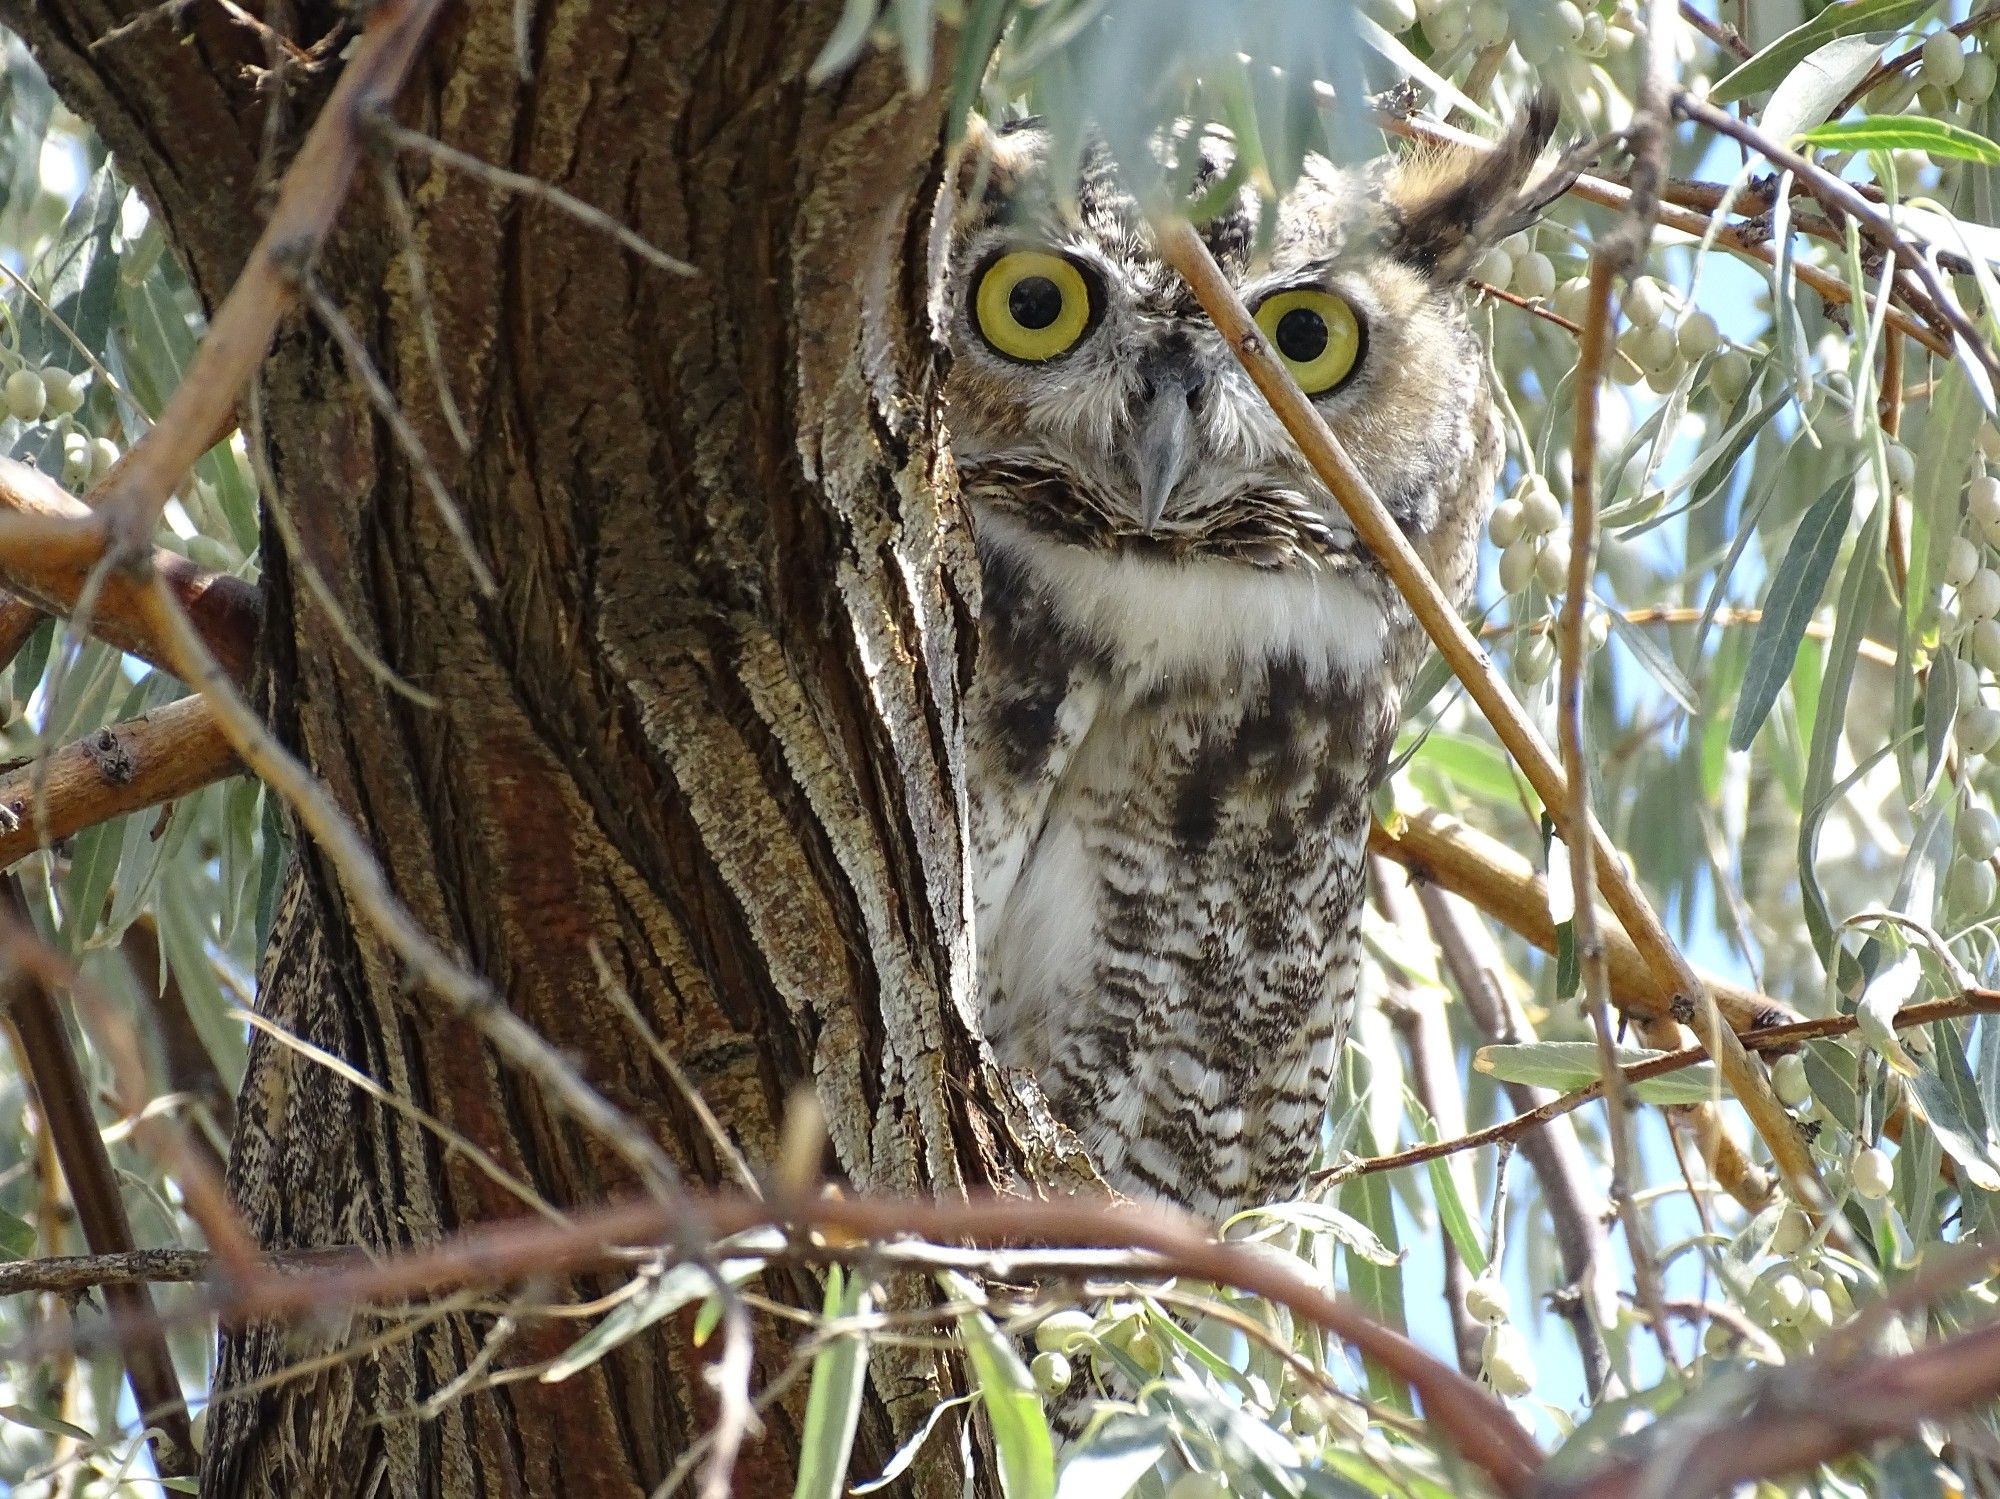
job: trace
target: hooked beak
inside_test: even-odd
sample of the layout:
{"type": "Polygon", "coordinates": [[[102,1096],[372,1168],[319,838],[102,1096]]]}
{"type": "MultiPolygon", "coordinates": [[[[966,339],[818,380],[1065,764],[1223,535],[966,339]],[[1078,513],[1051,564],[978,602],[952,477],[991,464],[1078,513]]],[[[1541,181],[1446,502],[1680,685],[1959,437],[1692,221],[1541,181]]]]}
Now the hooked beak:
{"type": "Polygon", "coordinates": [[[1133,445],[1133,463],[1138,481],[1142,530],[1149,536],[1155,532],[1181,479],[1185,476],[1192,457],[1193,410],[1205,382],[1200,372],[1185,366],[1166,379],[1148,380],[1150,390],[1138,418],[1133,445]]]}

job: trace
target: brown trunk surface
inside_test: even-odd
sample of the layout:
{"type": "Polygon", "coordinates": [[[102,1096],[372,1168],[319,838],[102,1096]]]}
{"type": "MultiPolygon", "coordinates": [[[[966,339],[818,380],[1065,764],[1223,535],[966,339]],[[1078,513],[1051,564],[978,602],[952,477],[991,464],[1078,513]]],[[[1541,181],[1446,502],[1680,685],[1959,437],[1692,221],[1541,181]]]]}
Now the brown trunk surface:
{"type": "MultiPolygon", "coordinates": [[[[545,0],[531,9],[532,81],[517,76],[512,3],[450,6],[397,110],[405,123],[599,205],[699,272],[666,275],[548,204],[503,193],[415,154],[397,166],[416,218],[448,380],[473,436],[462,455],[445,427],[388,201],[365,172],[315,270],[398,394],[499,584],[487,599],[420,480],[326,329],[299,315],[282,330],[263,382],[268,457],[310,556],[365,639],[442,708],[397,697],[340,645],[270,536],[264,665],[271,719],[367,833],[401,899],[702,1180],[724,1175],[696,1120],[599,988],[599,952],[753,1161],[769,1160],[791,1090],[816,1085],[841,1171],[873,1191],[951,1191],[1045,1171],[1046,1141],[1019,1125],[974,1037],[960,822],[959,712],[977,578],[951,499],[925,299],[943,123],[940,95],[910,96],[888,56],[820,88],[805,82],[840,0],[545,0]]],[[[413,1410],[469,1366],[496,1321],[489,1309],[410,1324],[406,1317],[226,1335],[217,1393],[309,1360],[309,1373],[219,1403],[210,1414],[205,1489],[211,1495],[644,1496],[706,1427],[712,1404],[684,1313],[568,1381],[479,1387],[423,1420],[413,1410]]],[[[557,1207],[585,1205],[632,1186],[622,1165],[404,977],[325,859],[303,845],[265,967],[263,1004],[272,1018],[446,1121],[557,1207]]],[[[148,193],[209,305],[227,289],[257,231],[265,109],[244,69],[267,61],[259,37],[210,5],[146,25],[93,51],[89,44],[153,0],[14,0],[5,16],[148,193]]],[[[528,1207],[417,1123],[260,1035],[244,1090],[231,1174],[256,1233],[278,1248],[356,1241],[395,1250],[528,1207]]],[[[927,1354],[878,1357],[853,1471],[876,1471],[954,1376],[927,1354]]],[[[737,1493],[789,1494],[803,1381],[744,1453],[737,1493]]],[[[289,82],[274,135],[280,167],[325,95],[330,71],[289,82]]],[[[565,1347],[577,1323],[526,1318],[492,1367],[528,1365],[565,1347]]],[[[333,6],[270,4],[263,15],[306,45],[336,24],[333,6]]],[[[957,1495],[955,1439],[942,1437],[904,1492],[957,1495]]],[[[783,1369],[797,1330],[760,1319],[756,1383],[783,1369]]],[[[815,1300],[809,1276],[766,1278],[771,1294],[815,1300]]]]}

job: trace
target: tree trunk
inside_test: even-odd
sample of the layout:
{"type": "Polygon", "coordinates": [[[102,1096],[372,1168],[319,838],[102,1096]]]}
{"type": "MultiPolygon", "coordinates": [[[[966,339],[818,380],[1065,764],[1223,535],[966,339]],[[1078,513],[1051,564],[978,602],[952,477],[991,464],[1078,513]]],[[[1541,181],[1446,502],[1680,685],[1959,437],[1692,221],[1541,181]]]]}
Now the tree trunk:
{"type": "MultiPolygon", "coordinates": [[[[913,97],[884,55],[825,86],[805,82],[840,0],[543,0],[530,14],[532,80],[518,77],[512,3],[449,6],[397,111],[406,124],[598,205],[698,271],[677,279],[545,201],[508,194],[415,152],[399,157],[449,385],[472,437],[461,453],[444,420],[392,205],[366,168],[313,274],[373,352],[498,584],[490,597],[340,345],[310,314],[285,325],[262,379],[265,451],[305,553],[290,559],[267,529],[264,676],[271,719],[366,832],[401,899],[700,1180],[722,1180],[719,1152],[600,986],[599,954],[753,1162],[770,1160],[789,1094],[816,1087],[840,1170],[871,1191],[948,1192],[1049,1174],[1050,1142],[1020,1119],[976,1034],[965,884],[959,715],[977,581],[943,453],[927,301],[944,120],[940,93],[913,97]],[[298,576],[305,561],[325,576],[350,624],[437,708],[397,695],[341,644],[298,576]]],[[[361,1316],[342,1326],[225,1333],[203,1488],[208,1494],[644,1496],[707,1426],[713,1404],[683,1315],[565,1382],[476,1385],[430,1417],[415,1410],[468,1368],[497,1322],[491,1307],[439,1317],[361,1316]],[[226,1398],[302,1360],[310,1372],[226,1398]]],[[[261,1003],[272,1020],[439,1118],[560,1209],[632,1188],[615,1152],[579,1128],[404,976],[325,858],[303,843],[267,958],[261,1003]]],[[[211,307],[240,267],[255,233],[266,114],[245,65],[266,63],[262,40],[215,6],[144,26],[93,51],[89,44],[153,0],[14,0],[6,16],[148,194],[211,307]]],[[[274,1248],[357,1242],[395,1251],[528,1206],[406,1112],[382,1106],[308,1056],[257,1036],[230,1171],[247,1217],[274,1248]]],[[[955,1376],[928,1354],[877,1357],[854,1472],[876,1471],[955,1376]]],[[[743,1454],[738,1493],[790,1492],[803,1381],[743,1454]]],[[[279,170],[324,96],[337,61],[309,78],[289,71],[273,133],[279,170]]],[[[578,1324],[525,1317],[491,1370],[529,1365],[565,1347],[578,1324]]],[[[342,22],[332,5],[270,5],[263,14],[308,47],[342,22]]],[[[955,1440],[938,1439],[904,1491],[957,1495],[955,1440]]],[[[792,1331],[759,1322],[756,1383],[785,1366],[792,1331]]],[[[818,1292],[805,1277],[766,1277],[769,1293],[808,1303],[818,1292]]]]}

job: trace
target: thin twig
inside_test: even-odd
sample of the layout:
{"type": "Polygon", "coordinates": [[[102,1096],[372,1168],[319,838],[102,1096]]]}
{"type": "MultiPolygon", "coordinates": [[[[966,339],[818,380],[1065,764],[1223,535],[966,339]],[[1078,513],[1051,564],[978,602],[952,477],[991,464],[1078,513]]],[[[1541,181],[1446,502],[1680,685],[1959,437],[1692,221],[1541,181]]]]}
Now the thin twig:
{"type": "Polygon", "coordinates": [[[1721,49],[1740,60],[1746,60],[1753,55],[1750,47],[1734,28],[1706,15],[1690,0],[1679,0],[1679,12],[1683,20],[1721,49]]]}
{"type": "MultiPolygon", "coordinates": [[[[1470,1149],[1516,1141],[1536,1129],[1602,1096],[1601,1079],[1557,1096],[1510,1118],[1451,1140],[1430,1142],[1390,1154],[1356,1159],[1315,1174],[1315,1183],[1333,1186],[1356,1177],[1422,1164],[1470,1149]]],[[[1749,1048],[1765,1055],[1791,1050],[1808,1041],[1834,1038],[1857,1030],[1857,1019],[1844,1015],[1780,1025],[1744,1038],[1749,1048]]],[[[1893,1025],[1900,1029],[1978,1014],[2000,1013],[2000,990],[1975,989],[1958,996],[1907,1007],[1894,1018],[1893,1025]]],[[[1711,1060],[1704,1048],[1694,1045],[1619,1067],[1625,1084],[1634,1085],[1711,1060]]]]}
{"type": "Polygon", "coordinates": [[[431,497],[437,513],[460,550],[481,596],[492,599],[499,588],[457,503],[395,395],[375,365],[366,344],[310,272],[303,274],[301,292],[320,323],[332,336],[353,375],[359,380],[372,406],[389,429],[399,449],[431,497]]]}
{"type": "MultiPolygon", "coordinates": [[[[1376,121],[1386,132],[1419,142],[1481,151],[1492,150],[1492,143],[1438,122],[1377,112],[1376,121]]],[[[1629,208],[1633,191],[1625,185],[1585,173],[1576,177],[1566,192],[1585,201],[1619,212],[1629,208]]],[[[1769,233],[1754,234],[1740,225],[1722,229],[1714,238],[1716,246],[1771,267],[1778,263],[1778,253],[1768,244],[1769,233]]],[[[1831,306],[1846,307],[1853,296],[1844,278],[1803,262],[1792,265],[1793,274],[1831,306]]],[[[1951,341],[1902,311],[1892,308],[1887,312],[1888,325],[1942,357],[1951,357],[1951,341]]],[[[1657,216],[1660,225],[1699,240],[1710,230],[1709,215],[1662,203],[1657,216]]]]}
{"type": "Polygon", "coordinates": [[[544,202],[589,227],[605,233],[655,267],[677,275],[693,277],[699,273],[694,266],[663,251],[612,216],[545,181],[495,165],[450,146],[437,139],[399,124],[384,111],[376,110],[368,118],[370,132],[396,150],[414,150],[499,189],[544,202]]]}
{"type": "MultiPolygon", "coordinates": [[[[1393,963],[1384,963],[1379,1003],[1402,1042],[1407,1059],[1410,1088],[1438,1134],[1449,1137],[1464,1134],[1467,1124],[1464,1095],[1454,1063],[1454,1049],[1438,994],[1411,982],[1393,963]]],[[[1451,1235],[1439,1235],[1447,1316],[1461,1370],[1476,1377],[1483,1361],[1484,1329],[1472,1319],[1464,1302],[1472,1277],[1451,1235]]],[[[1398,931],[1415,930],[1418,918],[1404,881],[1388,877],[1388,867],[1380,859],[1372,860],[1371,890],[1387,925],[1398,931]]],[[[1458,1176],[1462,1196],[1475,1201],[1468,1174],[1458,1176]]],[[[1496,1210],[1502,1200],[1496,1190],[1496,1210]]]]}
{"type": "Polygon", "coordinates": [[[277,531],[286,561],[341,641],[370,674],[399,695],[429,710],[439,708],[439,700],[403,677],[366,641],[335,595],[320,566],[310,552],[269,465],[263,413],[262,385],[253,379],[246,394],[246,450],[262,501],[263,513],[277,531]]]}
{"type": "MultiPolygon", "coordinates": [[[[1583,706],[1588,654],[1585,607],[1596,559],[1596,410],[1613,324],[1611,296],[1615,276],[1639,260],[1651,225],[1641,222],[1639,238],[1615,233],[1606,237],[1591,258],[1586,312],[1575,383],[1575,421],[1571,475],[1571,551],[1559,629],[1558,734],[1571,801],[1569,826],[1582,828],[1590,817],[1590,775],[1583,706]]],[[[1637,1295],[1667,1367],[1680,1367],[1665,1314],[1661,1275],[1644,1215],[1633,1197],[1638,1163],[1631,1121],[1633,1102],[1620,1070],[1611,1019],[1608,963],[1598,921],[1596,851],[1590,838],[1567,844],[1574,900],[1573,930],[1585,1007],[1596,1044],[1605,1098],[1612,1169],[1611,1200],[1624,1227],[1637,1295]]],[[[1663,137],[1656,124],[1650,137],[1657,155],[1663,137]]]]}
{"type": "Polygon", "coordinates": [[[1982,367],[1990,383],[2000,387],[2000,360],[1975,321],[1959,303],[1933,261],[1913,247],[1888,212],[1832,172],[1763,134],[1759,129],[1682,90],[1672,96],[1675,113],[1760,153],[1775,166],[1794,175],[1835,218],[1852,217],[1879,246],[1891,254],[1919,283],[1967,353],[1982,367]]]}
{"type": "Polygon", "coordinates": [[[209,434],[231,418],[237,396],[261,362],[281,317],[294,300],[297,279],[330,228],[344,200],[361,152],[357,117],[366,106],[385,105],[399,89],[443,0],[383,0],[366,11],[361,38],[285,175],[275,207],[244,268],[221,305],[155,425],[133,447],[103,505],[120,553],[135,553],[147,548],[168,498],[210,443],[209,434]]]}
{"type": "MultiPolygon", "coordinates": [[[[1668,153],[1668,100],[1676,29],[1674,0],[1651,0],[1644,43],[1642,74],[1626,139],[1632,155],[1632,202],[1626,214],[1594,246],[1589,263],[1585,316],[1575,379],[1568,570],[1558,629],[1557,733],[1570,802],[1567,827],[1580,830],[1592,824],[1591,769],[1584,706],[1588,653],[1586,611],[1597,558],[1597,408],[1616,319],[1611,304],[1614,282],[1639,267],[1651,242],[1668,153]]],[[[1566,842],[1574,900],[1572,926],[1585,1008],[1596,1044],[1606,1106],[1612,1170],[1610,1195],[1625,1232],[1637,1296],[1668,1370],[1680,1369],[1664,1307],[1664,1289],[1646,1218],[1634,1196],[1639,1162],[1632,1126],[1633,1101],[1619,1066],[1611,1016],[1609,969],[1598,919],[1598,849],[1594,838],[1566,842]]]]}
{"type": "Polygon", "coordinates": [[[742,1297],[724,1277],[717,1275],[714,1282],[722,1307],[722,1349],[710,1375],[718,1400],[717,1414],[710,1431],[710,1449],[698,1491],[702,1499],[728,1499],[732,1492],[735,1463],[743,1442],[756,1418],[749,1393],[753,1346],[750,1325],[742,1297]]]}
{"type": "MultiPolygon", "coordinates": [[[[1592,1399],[1600,1398],[1610,1367],[1600,1324],[1612,1297],[1603,1228],[1587,1182],[1595,1174],[1570,1123],[1552,1119],[1546,1128],[1527,1131],[1516,1142],[1536,1175],[1567,1285],[1556,1299],[1556,1310],[1570,1323],[1592,1399]]],[[[1458,898],[1429,883],[1419,883],[1416,891],[1443,966],[1468,1015],[1488,1043],[1508,1044],[1535,1039],[1532,1027],[1509,1004],[1497,980],[1499,961],[1490,934],[1465,911],[1458,898]]],[[[1524,1084],[1504,1083],[1501,1088],[1518,1113],[1548,1101],[1543,1091],[1524,1084]]]]}

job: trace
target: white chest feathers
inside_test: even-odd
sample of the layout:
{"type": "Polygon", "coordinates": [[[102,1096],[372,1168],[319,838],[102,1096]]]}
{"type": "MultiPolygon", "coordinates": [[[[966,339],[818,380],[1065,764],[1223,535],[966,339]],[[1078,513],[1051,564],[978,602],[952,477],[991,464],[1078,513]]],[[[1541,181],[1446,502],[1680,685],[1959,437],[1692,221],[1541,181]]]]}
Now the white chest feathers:
{"type": "Polygon", "coordinates": [[[1005,552],[1020,565],[1029,589],[1073,644],[1104,661],[1130,692],[1143,693],[1202,677],[1223,686],[1254,678],[1273,662],[1296,663],[1310,688],[1352,688],[1381,670],[1387,627],[1379,597],[1345,568],[1298,566],[1270,569],[1228,559],[1159,560],[1065,545],[1037,534],[1004,514],[986,512],[977,519],[982,545],[1005,552]]]}

